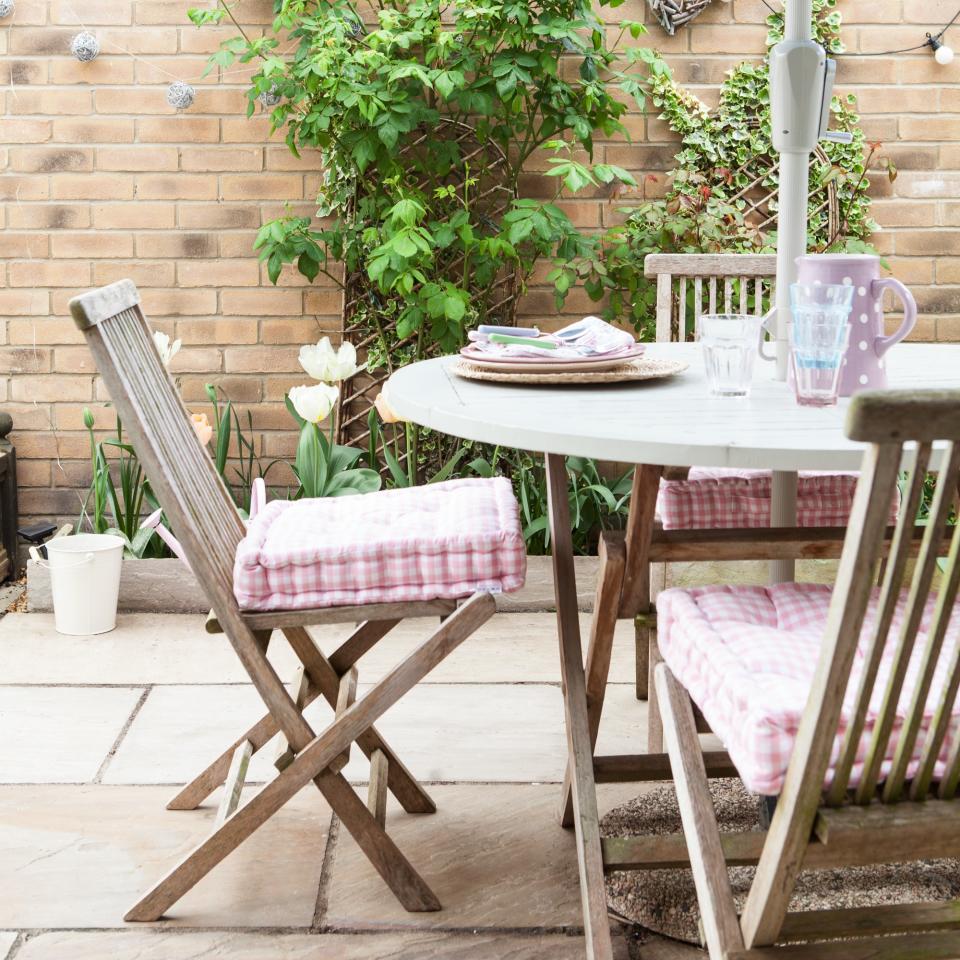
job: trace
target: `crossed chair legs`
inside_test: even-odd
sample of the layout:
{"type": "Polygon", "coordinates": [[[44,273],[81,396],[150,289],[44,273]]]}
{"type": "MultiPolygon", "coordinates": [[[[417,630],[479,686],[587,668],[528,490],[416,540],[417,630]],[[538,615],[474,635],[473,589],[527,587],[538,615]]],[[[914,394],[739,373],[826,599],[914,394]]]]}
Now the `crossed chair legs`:
{"type": "MultiPolygon", "coordinates": [[[[283,632],[303,665],[302,679],[293,692],[300,722],[283,725],[269,712],[170,801],[168,809],[194,809],[221,784],[226,782],[225,795],[213,832],[163,878],[124,917],[129,921],[155,921],[214,867],[312,780],[405,909],[412,912],[440,910],[439,900],[385,832],[383,821],[388,788],[408,813],[430,813],[436,810],[434,803],[375,730],[373,723],[492,615],[496,604],[491,594],[475,594],[450,615],[428,639],[371,688],[361,699],[355,700],[357,661],[400,620],[369,621],[360,625],[333,655],[325,656],[304,627],[283,627],[283,632]],[[280,773],[241,806],[237,806],[248,759],[279,732],[285,740],[276,762],[280,773]],[[366,806],[340,772],[354,741],[371,760],[370,808],[366,806]],[[336,718],[319,734],[315,734],[301,713],[319,695],[336,709],[336,718]]],[[[269,634],[258,638],[266,649],[269,634]]]]}

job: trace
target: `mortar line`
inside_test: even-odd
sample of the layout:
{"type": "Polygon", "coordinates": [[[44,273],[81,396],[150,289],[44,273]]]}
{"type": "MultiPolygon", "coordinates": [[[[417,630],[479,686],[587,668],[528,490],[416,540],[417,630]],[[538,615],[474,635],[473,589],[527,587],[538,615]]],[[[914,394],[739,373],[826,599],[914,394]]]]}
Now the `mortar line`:
{"type": "Polygon", "coordinates": [[[126,735],[154,687],[148,684],[143,690],[138,700],[98,769],[92,781],[95,784],[101,784],[104,775],[126,735]]]}

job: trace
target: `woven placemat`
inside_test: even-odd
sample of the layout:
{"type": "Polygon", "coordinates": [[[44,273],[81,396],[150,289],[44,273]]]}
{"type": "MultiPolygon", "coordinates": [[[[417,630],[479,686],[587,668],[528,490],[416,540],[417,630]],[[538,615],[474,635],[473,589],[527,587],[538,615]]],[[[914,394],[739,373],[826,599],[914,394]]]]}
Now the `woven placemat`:
{"type": "MultiPolygon", "coordinates": [[[[960,862],[954,858],[802,872],[789,905],[791,910],[816,910],[922,902],[950,901],[960,897],[960,862]]],[[[649,930],[679,940],[699,944],[699,909],[690,869],[611,872],[606,881],[608,904],[613,915],[649,930]]],[[[601,821],[601,834],[606,837],[664,835],[682,832],[674,788],[668,786],[654,789],[610,811],[601,821]]],[[[757,798],[748,793],[739,779],[719,779],[709,782],[720,830],[734,832],[760,829],[757,798]]],[[[742,910],[755,872],[755,867],[733,867],[728,870],[739,914],[742,910]]]]}
{"type": "Polygon", "coordinates": [[[683,372],[690,364],[679,361],[644,358],[636,359],[605,371],[583,372],[560,372],[544,373],[502,372],[485,369],[459,356],[451,366],[451,371],[457,375],[469,379],[496,382],[528,384],[583,384],[612,383],[666,378],[683,372]]]}

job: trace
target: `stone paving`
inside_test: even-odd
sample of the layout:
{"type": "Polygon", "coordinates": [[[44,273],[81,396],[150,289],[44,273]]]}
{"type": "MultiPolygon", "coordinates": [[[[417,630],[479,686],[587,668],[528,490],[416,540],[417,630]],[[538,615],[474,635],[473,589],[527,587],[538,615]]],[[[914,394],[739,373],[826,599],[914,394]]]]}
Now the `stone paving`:
{"type": "MultiPolygon", "coordinates": [[[[165,811],[172,789],[201,768],[263,710],[224,639],[205,635],[200,615],[121,614],[117,631],[100,637],[69,638],[56,635],[51,614],[8,614],[0,623],[0,960],[193,960],[228,957],[244,960],[352,960],[438,958],[457,960],[571,960],[584,956],[574,844],[554,820],[565,749],[554,618],[550,613],[500,613],[384,717],[378,727],[437,800],[437,815],[412,818],[391,805],[387,827],[445,905],[441,913],[412,915],[400,908],[316,791],[308,787],[154,925],[124,925],[121,915],[140,893],[209,830],[220,794],[194,812],[165,811]]],[[[633,628],[624,622],[616,639],[601,752],[635,752],[645,741],[645,708],[632,697],[633,628]]],[[[360,663],[361,683],[370,683],[423,636],[428,623],[405,623],[360,663]]],[[[701,957],[700,952],[654,938],[638,944],[615,928],[617,956],[661,960],[701,957]]],[[[636,785],[602,786],[601,813],[636,793],[636,785]]],[[[282,676],[289,675],[293,656],[281,639],[270,655],[282,676]]],[[[366,767],[354,756],[344,773],[362,785],[366,767]]],[[[336,644],[333,628],[315,631],[325,650],[336,644]]],[[[266,762],[253,763],[251,781],[268,777],[266,762]]],[[[319,703],[308,711],[317,725],[327,717],[319,703]]]]}

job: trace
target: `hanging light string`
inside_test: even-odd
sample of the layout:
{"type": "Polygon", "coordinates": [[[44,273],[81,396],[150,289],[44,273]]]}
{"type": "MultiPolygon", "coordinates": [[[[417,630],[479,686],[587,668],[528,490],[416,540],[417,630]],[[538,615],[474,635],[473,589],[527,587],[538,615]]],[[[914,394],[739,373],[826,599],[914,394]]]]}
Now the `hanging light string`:
{"type": "MultiPolygon", "coordinates": [[[[167,70],[151,60],[129,51],[115,42],[107,40],[102,42],[104,46],[109,48],[111,52],[127,56],[135,61],[143,63],[154,70],[169,77],[173,81],[178,81],[192,84],[199,83],[205,79],[208,74],[202,74],[194,78],[184,78],[167,70]]],[[[87,31],[96,34],[95,28],[91,28],[82,21],[72,4],[68,1],[65,5],[75,19],[75,25],[83,31],[87,31]]],[[[250,69],[248,65],[222,70],[219,75],[221,80],[225,77],[240,74],[248,74],[250,69]]],[[[292,43],[277,55],[284,56],[295,48],[296,43],[292,43]]]]}
{"type": "Polygon", "coordinates": [[[831,55],[838,57],[858,57],[887,56],[910,52],[933,46],[938,43],[944,35],[960,18],[960,8],[948,22],[937,34],[927,33],[924,42],[910,47],[895,50],[876,52],[862,52],[836,53],[831,55]]]}
{"type": "MultiPolygon", "coordinates": [[[[905,48],[893,50],[874,52],[831,52],[830,56],[847,58],[860,57],[887,56],[911,52],[929,47],[936,47],[944,35],[960,18],[960,8],[948,22],[937,34],[926,33],[926,38],[922,43],[905,48]]],[[[760,0],[773,14],[781,14],[782,10],[778,10],[767,0],[760,0]]]]}

